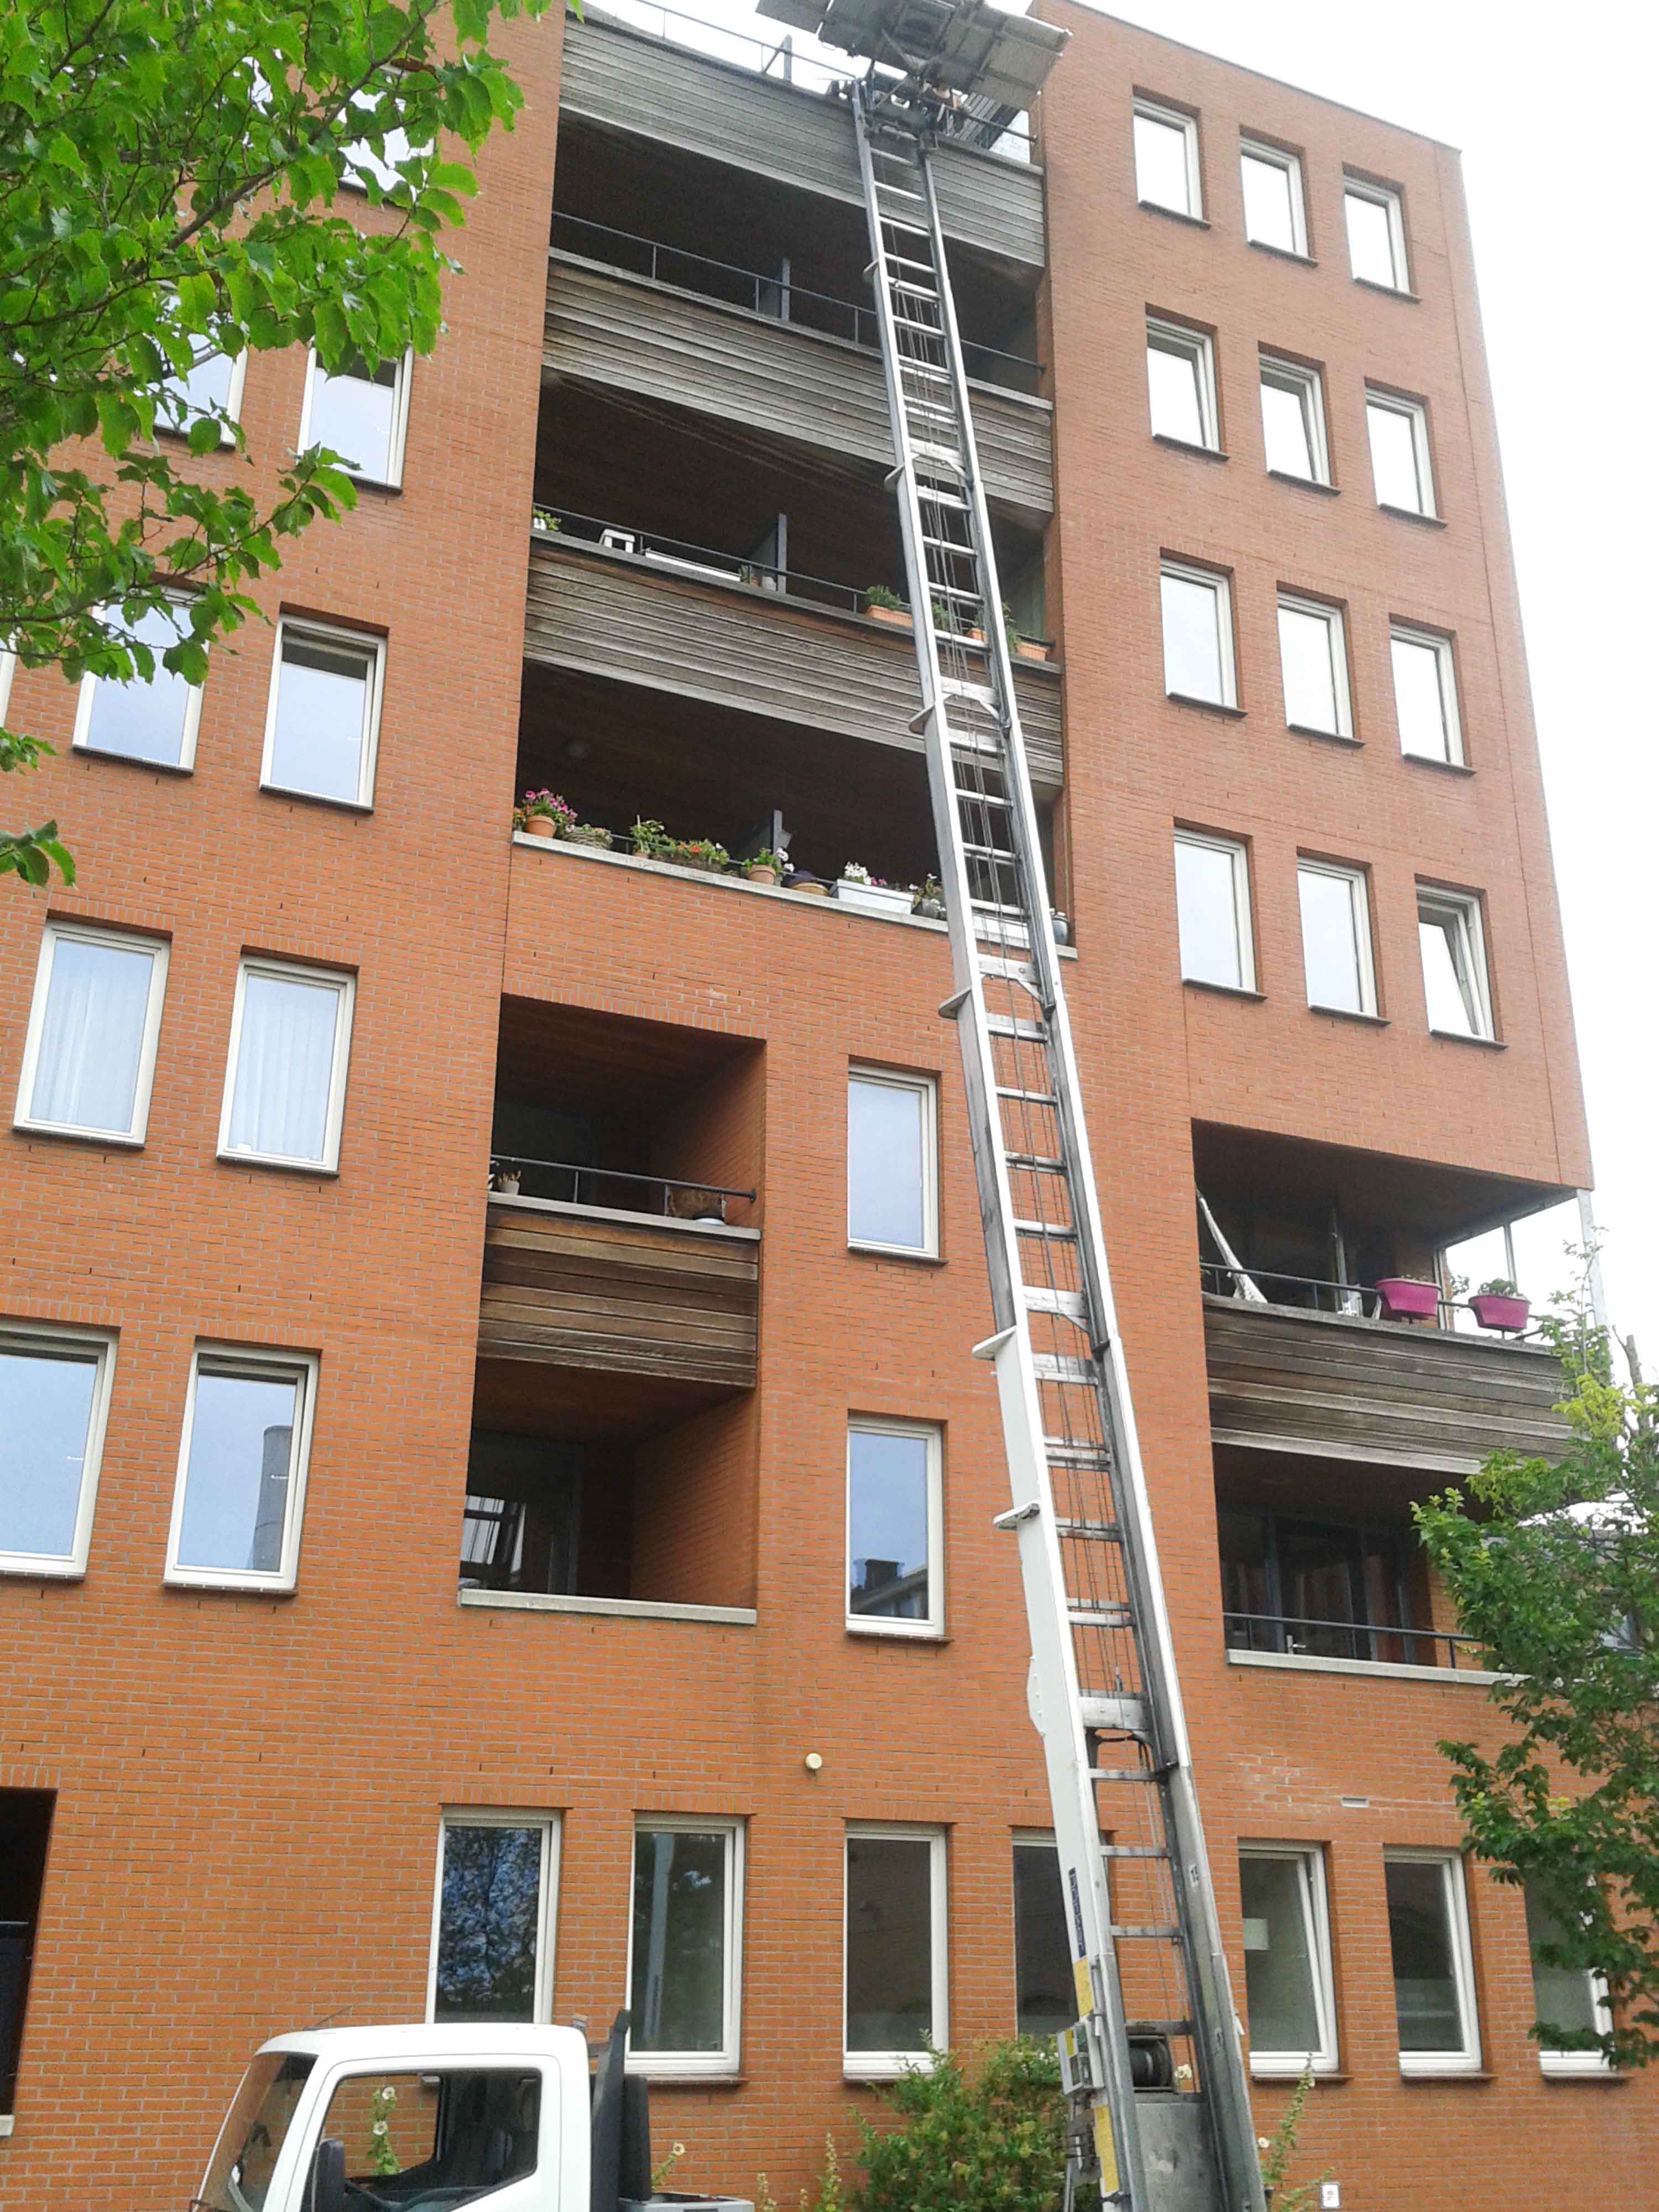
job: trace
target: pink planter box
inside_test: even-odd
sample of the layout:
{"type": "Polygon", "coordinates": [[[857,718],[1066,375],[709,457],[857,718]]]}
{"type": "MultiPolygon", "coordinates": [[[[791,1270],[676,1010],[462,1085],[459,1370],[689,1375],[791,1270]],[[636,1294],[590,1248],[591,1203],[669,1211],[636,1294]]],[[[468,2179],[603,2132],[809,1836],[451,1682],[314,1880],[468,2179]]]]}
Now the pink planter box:
{"type": "Polygon", "coordinates": [[[1389,1319],[1435,1319],[1437,1315],[1439,1293],[1437,1284],[1411,1279],[1381,1278],[1375,1286],[1382,1301],[1382,1317],[1389,1319]]]}
{"type": "Polygon", "coordinates": [[[1495,1293],[1483,1293],[1472,1296],[1468,1303],[1478,1323],[1484,1329],[1517,1334],[1525,1329],[1529,1319],[1529,1301],[1522,1297],[1495,1293]]]}

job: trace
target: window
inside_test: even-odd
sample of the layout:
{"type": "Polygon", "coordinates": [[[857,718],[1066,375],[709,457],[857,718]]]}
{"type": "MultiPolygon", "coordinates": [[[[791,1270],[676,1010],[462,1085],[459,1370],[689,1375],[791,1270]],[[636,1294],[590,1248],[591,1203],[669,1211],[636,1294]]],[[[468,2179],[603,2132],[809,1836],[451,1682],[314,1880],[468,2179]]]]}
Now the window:
{"type": "MultiPolygon", "coordinates": [[[[190,624],[183,600],[171,598],[163,605],[150,608],[126,629],[128,637],[149,648],[155,658],[154,674],[147,680],[137,675],[125,680],[86,673],[81,679],[72,743],[78,748],[186,770],[193,764],[202,690],[161,665],[161,653],[188,635],[190,624]]],[[[118,606],[100,611],[103,618],[120,628],[123,621],[118,606]]]]}
{"type": "Polygon", "coordinates": [[[1317,1009],[1372,1015],[1377,1011],[1365,879],[1362,871],[1337,864],[1305,860],[1298,862],[1298,888],[1308,1003],[1317,1009]]]}
{"type": "MultiPolygon", "coordinates": [[[[1227,1648],[1392,1665],[1435,1662],[1441,1639],[1414,1626],[1407,1554],[1398,1529],[1227,1508],[1218,1514],[1227,1648]]],[[[1269,1297],[1281,1304],[1320,1303],[1313,1286],[1264,1272],[1261,1279],[1269,1297]]]]}
{"type": "Polygon", "coordinates": [[[1384,393],[1368,385],[1366,391],[1366,414],[1376,496],[1379,505],[1428,518],[1436,517],[1436,507],[1428,437],[1426,408],[1422,402],[1384,393]]]}
{"type": "Polygon", "coordinates": [[[858,1826],[846,1836],[844,2070],[859,2078],[890,2076],[927,2063],[927,2046],[943,2050],[948,2044],[945,1844],[943,1830],[858,1826]]]}
{"type": "MultiPolygon", "coordinates": [[[[382,146],[378,153],[368,137],[349,143],[344,149],[345,167],[342,182],[349,188],[366,191],[371,180],[383,192],[395,189],[404,182],[397,166],[414,155],[424,155],[431,152],[430,145],[412,146],[406,129],[395,124],[380,134],[382,146]]],[[[365,88],[351,94],[350,107],[369,113],[381,105],[382,94],[365,88]]]]}
{"type": "Polygon", "coordinates": [[[1057,1850],[1051,1837],[1015,1837],[1012,1848],[1016,1986],[1016,2033],[1045,2038],[1073,2027],[1079,2015],[1069,1935],[1057,1850]]]}
{"type": "Polygon", "coordinates": [[[1247,991],[1255,988],[1247,853],[1241,843],[1195,832],[1182,831],[1174,839],[1181,971],[1183,980],[1247,991]]]}
{"type": "Polygon", "coordinates": [[[460,1588],[571,1595],[577,1590],[584,1445],[548,1437],[475,1429],[471,1439],[459,1565],[460,1588]]]}
{"type": "Polygon", "coordinates": [[[15,2081],[23,2033],[29,1980],[56,1794],[50,1790],[0,1790],[0,2117],[8,2122],[15,2109],[15,2081]]]}
{"type": "Polygon", "coordinates": [[[1263,354],[1260,357],[1260,376],[1266,465],[1271,472],[1328,486],[1330,477],[1321,376],[1316,369],[1263,354]]]}
{"type": "Polygon", "coordinates": [[[1490,1040],[1494,1035],[1480,900],[1474,895],[1418,886],[1419,932],[1429,1026],[1436,1032],[1490,1040]]]}
{"type": "Polygon", "coordinates": [[[554,1919],[557,1886],[559,1826],[556,1817],[468,1808],[442,1814],[426,2017],[438,2022],[544,2022],[551,2017],[554,1919]]]}
{"type": "Polygon", "coordinates": [[[1347,737],[1352,734],[1344,623],[1341,611],[1334,606],[1280,592],[1278,602],[1278,623],[1285,716],[1289,726],[1325,735],[1347,737]]]}
{"type": "Polygon", "coordinates": [[[1283,149],[1248,138],[1241,141],[1241,168],[1246,238],[1251,242],[1306,258],[1308,249],[1301,165],[1297,156],[1283,149]]]}
{"type": "Polygon", "coordinates": [[[1462,1863],[1457,1854],[1434,1850],[1397,1850],[1385,1853],[1385,1877],[1401,2072],[1414,2073],[1478,2071],[1480,2060],[1462,1863]]]}
{"type": "MultiPolygon", "coordinates": [[[[246,364],[246,351],[233,356],[207,350],[186,371],[164,379],[157,404],[156,428],[181,435],[186,434],[196,421],[218,410],[234,421],[239,416],[246,364]]],[[[234,445],[234,441],[228,428],[221,428],[221,444],[234,445]]]]}
{"type": "Polygon", "coordinates": [[[0,1571],[67,1577],[82,1576],[85,1569],[115,1358],[114,1340],[107,1335],[14,1325],[0,1328],[0,1571]]]}
{"type": "Polygon", "coordinates": [[[1250,2065],[1256,2075],[1298,2075],[1310,2063],[1316,2071],[1334,2071],[1337,2062],[1333,1982],[1322,1850],[1314,1848],[1240,1844],[1240,1872],[1250,2065]]]}
{"type": "MultiPolygon", "coordinates": [[[[347,2202],[411,2203],[454,2212],[477,2201],[491,2201],[511,2184],[526,2182],[538,2172],[543,2077],[538,2067],[504,2061],[407,2072],[379,2069],[346,2074],[335,2083],[321,2124],[321,2136],[343,2142],[347,2202]]],[[[232,2172],[240,2179],[212,2196],[215,2203],[264,2206],[272,2166],[271,2130],[256,2129],[232,2172]],[[260,2185],[249,2187],[250,2163],[260,2185]]],[[[546,2202],[541,2192],[532,2188],[510,2191],[511,2203],[546,2202]]]]}
{"type": "Polygon", "coordinates": [[[221,1156],[332,1172],[337,1163],[355,988],[351,976],[245,957],[239,968],[218,1149],[221,1156]]]}
{"type": "Polygon", "coordinates": [[[1207,333],[1149,316],[1147,322],[1147,369],[1151,424],[1154,434],[1214,451],[1219,449],[1212,342],[1207,333]]]}
{"type": "Polygon", "coordinates": [[[1547,2038],[1564,2032],[1603,2035],[1613,2027],[1605,1983],[1599,1975],[1578,1967],[1553,1964],[1540,1955],[1541,1949],[1565,1940],[1566,1929],[1534,1887],[1525,1888],[1525,1905],[1537,2022],[1546,2033],[1539,2051],[1540,2069],[1547,2073],[1607,2072],[1607,2059],[1600,2049],[1553,2047],[1547,2038]]]}
{"type": "Polygon", "coordinates": [[[231,1346],[198,1346],[192,1358],[167,1560],[167,1581],[200,1586],[287,1590],[295,1586],[317,1371],[315,1356],[249,1352],[231,1346]]]}
{"type": "Polygon", "coordinates": [[[1449,638],[1396,623],[1390,626],[1390,651],[1397,721],[1402,752],[1409,757],[1462,766],[1463,751],[1452,646],[1449,638]]]}
{"type": "Polygon", "coordinates": [[[932,1077],[911,1077],[857,1066],[849,1072],[848,1101],[848,1236],[849,1243],[888,1250],[936,1255],[939,1243],[937,1176],[936,1085],[932,1077]]]}
{"type": "Polygon", "coordinates": [[[635,1826],[629,1956],[630,2063],[636,2070],[657,2074],[703,2075],[734,2072],[738,2065],[744,1835],[740,1821],[654,1818],[640,1820],[635,1826]]]}
{"type": "Polygon", "coordinates": [[[1200,219],[1202,214],[1196,118],[1150,100],[1136,100],[1133,113],[1133,137],[1137,193],[1139,202],[1200,219]]]}
{"type": "Polygon", "coordinates": [[[859,1630],[936,1637],[943,1632],[941,1438],[938,1429],[927,1425],[859,1421],[849,1422],[848,1436],[848,1627],[859,1630]]]}
{"type": "Polygon", "coordinates": [[[1352,274],[1358,280],[1401,292],[1409,290],[1402,200],[1397,189],[1348,176],[1345,178],[1345,210],[1352,274]]]}
{"type": "Polygon", "coordinates": [[[357,633],[283,619],[278,623],[276,660],[268,711],[261,781],[264,786],[362,806],[371,805],[384,667],[383,643],[357,633]]]}
{"type": "Polygon", "coordinates": [[[406,428],[412,354],[371,366],[356,355],[336,374],[324,370],[313,350],[310,353],[298,443],[301,450],[320,444],[341,454],[350,473],[367,481],[394,487],[400,483],[406,428]]]}
{"type": "Polygon", "coordinates": [[[1160,586],[1165,683],[1168,695],[1207,704],[1233,707],[1237,703],[1229,580],[1219,573],[1166,560],[1161,567],[1160,586]]]}
{"type": "Polygon", "coordinates": [[[141,1145],[145,1136],[169,949],[159,939],[55,921],[44,931],[26,1039],[15,1118],[15,1126],[89,1137],[108,1143],[141,1145]]]}

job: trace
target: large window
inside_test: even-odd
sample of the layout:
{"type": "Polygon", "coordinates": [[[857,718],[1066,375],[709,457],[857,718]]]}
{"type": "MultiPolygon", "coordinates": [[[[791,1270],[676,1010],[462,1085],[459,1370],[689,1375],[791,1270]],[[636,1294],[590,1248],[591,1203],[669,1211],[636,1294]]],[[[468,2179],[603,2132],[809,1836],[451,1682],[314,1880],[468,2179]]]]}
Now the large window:
{"type": "MultiPolygon", "coordinates": [[[[210,350],[196,360],[189,369],[164,380],[156,411],[156,428],[185,436],[196,421],[216,413],[234,421],[239,414],[247,357],[246,350],[233,356],[210,350]]],[[[234,435],[222,425],[220,443],[234,445],[234,435]]]]}
{"type": "Polygon", "coordinates": [[[1051,1837],[1015,1837],[1012,1848],[1016,1985],[1016,2033],[1045,2038],[1073,2027],[1079,2014],[1058,1852],[1051,1837]]]}
{"type": "Polygon", "coordinates": [[[1328,736],[1352,737],[1352,728],[1344,623],[1340,608],[1280,591],[1278,601],[1278,624],[1286,723],[1292,728],[1328,736]]]}
{"type": "Polygon", "coordinates": [[[1390,653],[1398,727],[1402,751],[1409,757],[1457,766],[1463,763],[1463,750],[1452,647],[1446,636],[1395,622],[1390,627],[1390,653]]]}
{"type": "Polygon", "coordinates": [[[384,663],[382,641],[359,633],[283,618],[278,623],[275,667],[268,709],[261,781],[270,787],[366,807],[372,802],[384,663]]]}
{"type": "Polygon", "coordinates": [[[1301,163],[1297,155],[1265,143],[1245,138],[1241,140],[1240,160],[1246,238],[1251,242],[1305,258],[1308,250],[1301,163]]]}
{"type": "Polygon", "coordinates": [[[467,1808],[446,1813],[441,1820],[427,2018],[438,2022],[541,2022],[551,2017],[555,1911],[557,1890],[559,1826],[556,1816],[467,1808]]]}
{"type": "Polygon", "coordinates": [[[1317,1847],[1251,1844],[1240,1844],[1240,1875],[1250,2063],[1256,2075],[1299,2074],[1310,2063],[1316,2071],[1332,2071],[1337,2063],[1334,1992],[1322,1853],[1317,1847]]]}
{"type": "Polygon", "coordinates": [[[1181,971],[1185,981],[1249,991],[1255,988],[1247,854],[1244,846],[1235,841],[1185,830],[1177,832],[1174,844],[1181,971]]]}
{"type": "Polygon", "coordinates": [[[1431,519],[1437,513],[1428,434],[1426,409],[1422,402],[1366,386],[1366,415],[1376,497],[1381,506],[1431,519]]]}
{"type": "Polygon", "coordinates": [[[105,1143],[141,1145],[146,1131],[169,949],[162,940],[59,922],[46,925],[38,964],[15,1114],[16,1126],[92,1138],[105,1143]]]}
{"type": "Polygon", "coordinates": [[[338,973],[245,957],[239,969],[219,1143],[221,1157],[331,1171],[337,1164],[354,994],[353,978],[338,973]]]}
{"type": "Polygon", "coordinates": [[[1197,218],[1202,216],[1197,120],[1187,112],[1146,100],[1136,100],[1133,112],[1133,138],[1137,195],[1139,202],[1197,218]]]}
{"type": "Polygon", "coordinates": [[[1432,1031],[1490,1041],[1494,1032],[1480,900],[1475,895],[1419,885],[1418,890],[1419,933],[1429,1024],[1432,1031]]]}
{"type": "Polygon", "coordinates": [[[1261,393],[1266,464],[1270,471],[1304,482],[1329,485],[1330,473],[1321,374],[1316,368],[1265,354],[1259,356],[1261,393]]]}
{"type": "MultiPolygon", "coordinates": [[[[1432,1662],[1438,1647],[1433,1636],[1414,1634],[1407,1556],[1398,1529],[1228,1508],[1218,1516],[1226,1639],[1231,1650],[1385,1663],[1432,1662]]],[[[1266,1277],[1268,1294],[1278,1298],[1287,1287],[1266,1277]]]]}
{"type": "Polygon", "coordinates": [[[14,1325],[0,1328],[0,1572],[77,1577],[85,1569],[115,1358],[114,1340],[104,1334],[14,1325]]]}
{"type": "Polygon", "coordinates": [[[890,2076],[927,2063],[927,2051],[948,2045],[945,1844],[943,1830],[860,1826],[848,1828],[846,1838],[844,2069],[858,2078],[890,2076]]]}
{"type": "Polygon", "coordinates": [[[1348,175],[1344,179],[1345,210],[1352,273],[1357,280],[1401,292],[1409,289],[1402,199],[1397,189],[1348,175]]]}
{"type": "Polygon", "coordinates": [[[1212,340],[1207,332],[1162,319],[1148,317],[1146,330],[1148,392],[1151,424],[1154,434],[1216,452],[1219,445],[1212,340]]]}
{"type": "Polygon", "coordinates": [[[736,2072],[739,2062],[743,1829],[738,1821],[655,1817],[640,1820],[635,1826],[629,1959],[630,2065],[648,2073],[703,2075],[736,2072]]]}
{"type": "MultiPolygon", "coordinates": [[[[189,769],[193,763],[201,702],[201,690],[161,665],[161,654],[190,634],[190,618],[182,599],[170,599],[148,610],[125,629],[128,637],[149,649],[155,665],[149,680],[136,674],[125,681],[88,673],[81,678],[72,742],[76,747],[171,768],[189,769]]],[[[120,626],[118,606],[100,611],[106,619],[120,626]]]]}
{"type": "Polygon", "coordinates": [[[1546,2032],[1539,2046],[1540,2066],[1547,2074],[1601,2073],[1608,2071],[1607,2057],[1598,2048],[1560,2048],[1555,2039],[1565,2033],[1597,2036],[1609,2032],[1612,2024],[1605,1984],[1600,1976],[1579,1967],[1554,1964],[1541,1954],[1564,1941],[1567,1931],[1534,1886],[1525,1890],[1525,1905],[1537,2024],[1546,2032]]]}
{"type": "Polygon", "coordinates": [[[290,1589],[295,1587],[317,1371],[313,1355],[251,1352],[238,1347],[199,1346],[192,1357],[166,1571],[169,1582],[222,1588],[290,1589]]]}
{"type": "Polygon", "coordinates": [[[934,1255],[938,1249],[936,1086],[933,1078],[900,1075],[867,1067],[849,1072],[848,1102],[848,1233],[849,1243],[892,1251],[934,1255]]]}
{"type": "Polygon", "coordinates": [[[1477,2071],[1480,2063],[1463,1866],[1455,1852],[1395,1849],[1385,1853],[1385,1877],[1401,2072],[1449,2073],[1477,2071]]]}
{"type": "Polygon", "coordinates": [[[848,1436],[848,1626],[854,1630],[938,1637],[943,1631],[941,1441],[939,1430],[932,1425],[858,1419],[849,1423],[848,1436]]]}
{"type": "Polygon", "coordinates": [[[1228,578],[1218,572],[1166,560],[1160,568],[1160,592],[1165,682],[1168,696],[1206,704],[1234,707],[1237,703],[1228,578]]]}
{"type": "Polygon", "coordinates": [[[309,356],[299,439],[301,450],[321,444],[341,455],[351,474],[369,482],[396,488],[401,482],[413,354],[371,365],[356,355],[336,374],[323,368],[313,350],[309,356]]]}
{"type": "Polygon", "coordinates": [[[1375,1016],[1376,996],[1365,876],[1359,868],[1304,858],[1298,861],[1298,889],[1308,1003],[1316,1009],[1375,1016]]]}

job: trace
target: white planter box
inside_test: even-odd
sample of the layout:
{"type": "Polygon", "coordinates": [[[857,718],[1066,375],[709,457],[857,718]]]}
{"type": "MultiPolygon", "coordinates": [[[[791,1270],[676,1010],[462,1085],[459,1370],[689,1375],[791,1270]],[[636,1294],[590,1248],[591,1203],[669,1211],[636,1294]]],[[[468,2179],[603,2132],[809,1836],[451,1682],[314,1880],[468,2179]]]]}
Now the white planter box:
{"type": "Polygon", "coordinates": [[[857,910],[883,915],[909,915],[912,910],[913,895],[908,890],[860,884],[842,879],[836,884],[836,896],[839,902],[857,910]]]}

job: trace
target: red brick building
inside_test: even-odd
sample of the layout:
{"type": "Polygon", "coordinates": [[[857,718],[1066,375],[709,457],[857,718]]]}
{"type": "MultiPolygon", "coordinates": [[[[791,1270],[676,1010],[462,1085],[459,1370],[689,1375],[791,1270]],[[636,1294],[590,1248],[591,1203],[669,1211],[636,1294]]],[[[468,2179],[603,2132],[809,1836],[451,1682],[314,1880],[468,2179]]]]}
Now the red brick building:
{"type": "MultiPolygon", "coordinates": [[[[0,1082],[10,1087],[0,1356],[0,2203],[164,2208],[186,2196],[246,2050],[284,2026],[470,2014],[605,2021],[627,2001],[680,2180],[791,2191],[906,2051],[1058,2023],[1042,1766],[1024,1709],[1025,1641],[990,1376],[970,1358],[988,1305],[939,921],[634,852],[629,826],[920,884],[933,861],[908,640],[865,595],[902,584],[848,111],[817,76],[731,38],[666,42],[598,15],[510,32],[526,112],[486,152],[436,354],[372,386],[256,356],[237,396],[257,481],[303,433],[369,452],[356,514],[304,540],[195,698],[16,676],[11,712],[60,747],[42,781],[81,863],[76,890],[1,902],[0,1082]],[[508,834],[514,795],[553,788],[616,847],[508,834]]],[[[1304,2141],[1361,2212],[1510,2212],[1547,2172],[1596,2175],[1590,2202],[1643,2202],[1651,2093],[1528,2040],[1539,2004],[1589,2018],[1593,1990],[1534,1987],[1524,1899],[1462,1860],[1437,1739],[1486,1727],[1483,1691],[1412,1547],[1408,1506],[1494,1445],[1553,1438],[1549,1363],[1443,1301],[1425,1326],[1381,1314],[1377,1282],[1431,1276],[1443,1247],[1571,1194],[1590,1172],[1458,164],[1447,149],[1063,3],[1072,40],[1027,143],[942,156],[941,186],[1012,621],[1050,653],[1019,661],[1022,711],[1075,950],[1067,980],[1200,1782],[1265,2132],[1307,2052],[1319,2069],[1304,2141]]]]}

